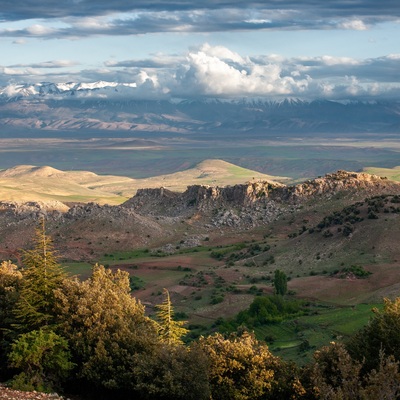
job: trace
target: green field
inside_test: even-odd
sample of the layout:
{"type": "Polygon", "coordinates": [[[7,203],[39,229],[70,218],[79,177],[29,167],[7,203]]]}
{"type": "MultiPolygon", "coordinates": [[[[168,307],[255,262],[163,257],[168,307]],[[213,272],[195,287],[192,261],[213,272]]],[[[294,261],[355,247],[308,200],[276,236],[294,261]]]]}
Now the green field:
{"type": "Polygon", "coordinates": [[[280,324],[265,326],[256,329],[255,332],[259,339],[265,339],[274,353],[288,359],[293,360],[301,364],[310,361],[313,352],[324,345],[328,344],[332,341],[345,341],[353,334],[364,326],[373,315],[372,308],[377,307],[382,307],[382,304],[361,304],[351,307],[339,307],[331,304],[315,303],[310,306],[309,315],[301,316],[291,320],[285,321],[280,324]]]}
{"type": "MultiPolygon", "coordinates": [[[[146,249],[142,249],[104,254],[99,263],[113,269],[122,268],[131,275],[136,288],[133,294],[147,304],[156,304],[160,301],[163,287],[177,287],[183,282],[192,282],[197,285],[185,289],[182,285],[182,292],[174,297],[174,304],[176,311],[188,320],[191,328],[191,337],[209,333],[218,328],[218,315],[226,316],[226,302],[229,298],[230,318],[236,314],[231,312],[234,307],[238,311],[247,307],[259,291],[252,288],[263,289],[264,295],[272,292],[270,280],[253,280],[255,276],[260,277],[260,271],[240,264],[228,267],[217,260],[215,254],[222,254],[225,258],[236,252],[254,248],[255,244],[265,245],[264,242],[244,242],[233,245],[202,247],[194,249],[183,249],[172,255],[161,254],[157,256],[146,249]]],[[[331,302],[309,301],[306,314],[279,323],[256,327],[255,332],[258,339],[267,341],[273,353],[302,364],[310,360],[314,351],[332,341],[344,341],[367,323],[372,314],[371,308],[380,307],[379,303],[361,303],[350,306],[344,306],[339,303],[331,302]]],[[[84,279],[90,276],[91,265],[87,263],[78,263],[64,262],[69,273],[84,279]]],[[[152,314],[152,306],[147,305],[148,312],[152,314]]],[[[270,275],[264,267],[266,277],[270,275]]]]}

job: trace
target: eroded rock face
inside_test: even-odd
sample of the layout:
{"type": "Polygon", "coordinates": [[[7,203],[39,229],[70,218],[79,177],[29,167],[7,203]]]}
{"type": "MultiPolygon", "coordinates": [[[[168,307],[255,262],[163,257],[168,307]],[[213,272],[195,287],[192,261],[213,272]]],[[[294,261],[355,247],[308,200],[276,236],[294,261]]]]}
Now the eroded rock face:
{"type": "Polygon", "coordinates": [[[182,194],[170,192],[166,189],[147,189],[139,190],[135,196],[122,205],[140,211],[154,213],[158,210],[169,214],[181,213],[186,209],[192,208],[204,211],[221,207],[246,207],[265,206],[273,201],[277,204],[298,204],[313,197],[322,196],[333,196],[340,192],[365,190],[366,195],[383,190],[399,192],[400,184],[375,175],[342,171],[336,173],[328,174],[324,177],[312,180],[293,186],[286,186],[282,184],[267,182],[253,182],[225,187],[216,187],[195,185],[190,187],[182,194]]]}
{"type": "Polygon", "coordinates": [[[26,218],[36,220],[45,217],[45,218],[50,217],[54,219],[58,219],[61,218],[62,214],[68,211],[69,207],[62,203],[57,201],[41,202],[36,202],[35,201],[22,203],[20,202],[0,202],[0,213],[11,215],[15,216],[21,219],[25,219],[26,218]]]}
{"type": "Polygon", "coordinates": [[[100,205],[93,203],[75,205],[69,208],[60,202],[32,202],[26,203],[0,202],[0,213],[10,221],[32,220],[36,221],[43,217],[49,220],[71,224],[77,221],[95,220],[124,225],[146,226],[151,235],[160,233],[159,221],[172,225],[186,218],[202,219],[204,224],[212,229],[217,227],[249,227],[265,224],[275,219],[282,213],[294,211],[309,199],[328,198],[340,194],[368,197],[378,194],[400,194],[400,184],[378,176],[361,173],[339,171],[334,173],[293,186],[288,186],[272,182],[253,182],[225,187],[217,187],[196,185],[190,186],[182,193],[176,193],[164,188],[138,190],[137,194],[121,206],[100,205]]]}
{"type": "Polygon", "coordinates": [[[333,196],[341,192],[350,191],[358,191],[362,190],[366,192],[366,195],[375,191],[383,191],[387,189],[390,191],[398,191],[400,186],[398,183],[389,181],[385,178],[368,174],[343,171],[339,170],[338,172],[325,175],[325,177],[306,181],[306,182],[293,186],[288,186],[281,190],[275,191],[272,197],[278,200],[298,203],[311,197],[322,196],[333,196]]]}

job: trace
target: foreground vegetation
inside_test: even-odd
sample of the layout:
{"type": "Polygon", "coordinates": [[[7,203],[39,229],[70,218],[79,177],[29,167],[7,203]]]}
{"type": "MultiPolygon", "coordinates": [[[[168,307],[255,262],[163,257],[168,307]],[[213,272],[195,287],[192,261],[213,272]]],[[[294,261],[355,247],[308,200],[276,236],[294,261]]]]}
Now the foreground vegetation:
{"type": "MultiPolygon", "coordinates": [[[[315,351],[313,360],[300,367],[273,354],[264,340],[258,340],[248,329],[255,330],[299,317],[307,317],[307,305],[300,301],[287,299],[287,281],[284,272],[277,270],[274,276],[275,295],[256,297],[250,307],[231,320],[219,323],[227,333],[212,333],[185,344],[187,331],[182,321],[176,321],[168,291],[164,291],[164,300],[156,309],[155,318],[149,319],[141,302],[131,295],[131,283],[128,273],[118,270],[114,272],[100,265],[95,265],[89,278],[83,281],[67,276],[59,264],[50,240],[43,227],[37,230],[34,249],[25,251],[21,267],[9,262],[3,262],[0,267],[0,377],[15,389],[47,391],[67,389],[90,398],[125,398],[134,396],[141,399],[392,399],[400,397],[400,298],[394,301],[386,300],[382,310],[375,309],[371,321],[345,343],[334,342],[315,351]]],[[[301,347],[305,348],[311,344],[304,340],[301,347]]]]}

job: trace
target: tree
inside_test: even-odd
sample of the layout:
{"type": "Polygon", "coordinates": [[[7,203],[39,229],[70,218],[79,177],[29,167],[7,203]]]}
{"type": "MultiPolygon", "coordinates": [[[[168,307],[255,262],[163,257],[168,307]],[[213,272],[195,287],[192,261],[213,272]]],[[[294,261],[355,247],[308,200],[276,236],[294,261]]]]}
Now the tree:
{"type": "Polygon", "coordinates": [[[35,245],[33,249],[24,252],[22,274],[23,278],[19,298],[16,304],[15,312],[18,322],[18,327],[21,331],[26,332],[48,326],[50,327],[56,325],[56,315],[54,309],[56,300],[53,292],[60,287],[67,276],[57,261],[57,257],[53,248],[52,241],[45,231],[45,224],[43,220],[40,228],[36,229],[36,234],[34,239],[35,245]]]}
{"type": "Polygon", "coordinates": [[[382,350],[388,356],[393,355],[396,361],[400,361],[400,298],[397,298],[393,301],[384,298],[384,306],[382,312],[376,308],[373,309],[374,315],[366,326],[365,326],[353,336],[347,345],[347,348],[352,357],[360,360],[364,360],[363,372],[365,373],[378,368],[380,353],[382,350]]]}
{"type": "Polygon", "coordinates": [[[209,364],[209,379],[212,397],[213,400],[224,400],[229,399],[252,400],[268,398],[268,394],[271,392],[274,379],[274,373],[273,369],[269,367],[276,359],[270,352],[267,345],[263,344],[256,339],[252,333],[244,332],[241,336],[233,334],[229,338],[224,338],[221,334],[217,333],[211,336],[199,338],[198,344],[207,356],[209,364]]]}
{"type": "MultiPolygon", "coordinates": [[[[0,265],[0,360],[6,360],[6,355],[9,351],[10,344],[16,337],[13,326],[16,322],[14,312],[15,305],[18,299],[22,279],[22,275],[17,266],[10,261],[3,261],[0,265]]],[[[0,372],[3,373],[7,368],[6,363],[2,362],[0,366],[0,372]]]]}
{"type": "Polygon", "coordinates": [[[78,377],[88,382],[92,387],[115,390],[132,390],[135,386],[135,370],[139,364],[139,358],[151,356],[158,341],[155,324],[150,318],[145,316],[144,307],[141,303],[130,295],[129,274],[119,270],[114,272],[99,265],[95,265],[90,278],[82,282],[76,279],[67,279],[61,288],[56,291],[60,324],[59,329],[69,341],[74,362],[78,365],[76,373],[78,377]]]}
{"type": "Polygon", "coordinates": [[[275,269],[274,280],[274,285],[276,295],[280,295],[284,296],[287,292],[287,277],[285,273],[284,272],[277,269],[276,271],[275,269]]]}
{"type": "Polygon", "coordinates": [[[308,398],[332,400],[374,400],[378,399],[383,400],[390,400],[399,398],[400,392],[400,378],[399,363],[395,361],[393,356],[386,357],[382,350],[379,355],[377,368],[372,370],[368,374],[362,373],[363,363],[353,359],[343,344],[333,342],[329,346],[325,346],[314,353],[314,364],[305,368],[304,381],[308,380],[308,398]]]}
{"type": "Polygon", "coordinates": [[[0,338],[10,330],[11,324],[15,322],[14,314],[13,310],[19,296],[19,291],[22,279],[22,275],[17,266],[10,261],[3,261],[0,265],[0,338]]]}
{"type": "Polygon", "coordinates": [[[376,399],[385,400],[399,399],[400,395],[400,379],[399,362],[396,362],[393,356],[385,357],[384,353],[381,351],[379,359],[379,365],[377,370],[373,370],[366,376],[366,385],[361,391],[361,398],[367,400],[369,399],[374,400],[376,399]]]}
{"type": "Polygon", "coordinates": [[[15,389],[24,390],[52,391],[60,385],[61,381],[65,379],[74,365],[69,361],[70,357],[67,341],[56,333],[50,330],[36,330],[21,335],[12,345],[12,350],[9,356],[10,366],[23,371],[12,379],[12,385],[15,389]]]}
{"type": "Polygon", "coordinates": [[[316,398],[320,399],[339,400],[339,399],[348,400],[358,399],[361,387],[360,374],[362,364],[352,359],[343,344],[333,342],[329,345],[323,347],[314,353],[314,363],[311,367],[311,391],[316,398]]]}
{"type": "Polygon", "coordinates": [[[162,400],[206,400],[210,399],[210,391],[207,370],[207,359],[205,355],[198,346],[188,348],[186,346],[174,344],[173,346],[161,342],[157,347],[155,352],[150,356],[142,357],[139,362],[136,369],[136,374],[138,398],[151,400],[155,399],[162,400]]]}
{"type": "Polygon", "coordinates": [[[157,310],[156,316],[158,321],[157,326],[157,330],[161,341],[166,343],[170,345],[173,344],[183,344],[182,337],[188,333],[187,329],[182,326],[187,322],[183,321],[174,321],[174,312],[169,293],[168,289],[164,289],[165,298],[162,304],[156,306],[157,310]]]}

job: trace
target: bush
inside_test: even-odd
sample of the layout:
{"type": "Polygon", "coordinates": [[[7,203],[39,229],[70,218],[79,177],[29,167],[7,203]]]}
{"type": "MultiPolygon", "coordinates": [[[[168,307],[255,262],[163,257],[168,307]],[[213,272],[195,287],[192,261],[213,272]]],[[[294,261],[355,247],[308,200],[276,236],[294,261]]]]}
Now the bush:
{"type": "Polygon", "coordinates": [[[60,385],[61,381],[67,377],[74,364],[69,361],[70,357],[67,340],[50,330],[46,331],[41,329],[21,335],[17,341],[13,343],[11,352],[9,355],[10,366],[22,370],[20,374],[14,377],[12,381],[12,388],[19,390],[27,390],[52,391],[60,385]]]}

